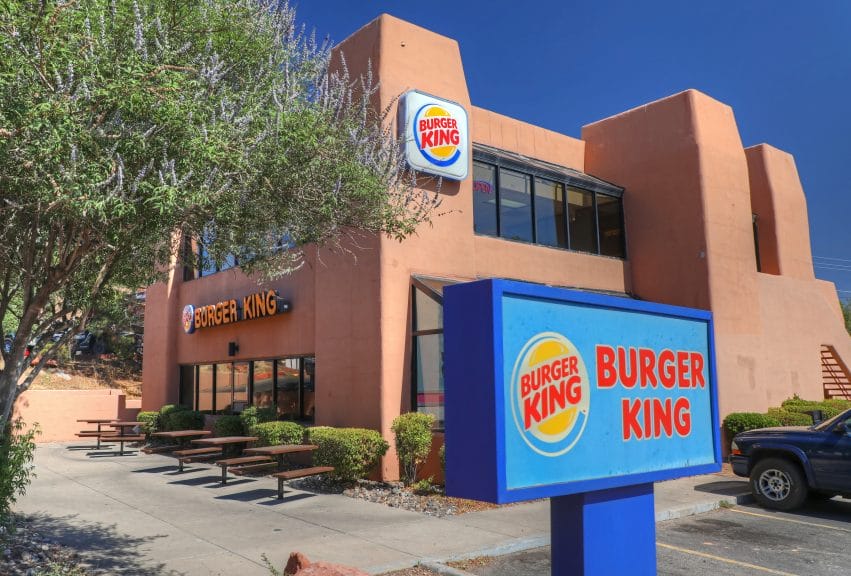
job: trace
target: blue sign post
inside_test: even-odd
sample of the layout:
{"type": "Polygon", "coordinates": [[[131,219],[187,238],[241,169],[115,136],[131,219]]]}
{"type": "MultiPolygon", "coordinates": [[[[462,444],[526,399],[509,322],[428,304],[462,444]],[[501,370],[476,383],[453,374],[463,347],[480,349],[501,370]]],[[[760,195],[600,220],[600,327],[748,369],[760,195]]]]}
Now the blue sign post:
{"type": "Polygon", "coordinates": [[[720,470],[721,461],[711,316],[709,312],[503,280],[485,280],[444,288],[444,356],[447,495],[499,503],[550,497],[553,575],[606,576],[610,574],[651,575],[656,574],[653,482],[720,470]]]}

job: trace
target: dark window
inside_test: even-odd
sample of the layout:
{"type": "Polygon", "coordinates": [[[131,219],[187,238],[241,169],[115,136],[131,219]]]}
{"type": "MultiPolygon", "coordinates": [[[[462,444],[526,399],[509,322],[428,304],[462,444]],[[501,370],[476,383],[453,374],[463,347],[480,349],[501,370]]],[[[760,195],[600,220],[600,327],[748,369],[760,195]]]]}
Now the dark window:
{"type": "Polygon", "coordinates": [[[284,359],[276,361],[277,368],[276,372],[277,378],[277,414],[283,419],[295,420],[300,418],[300,358],[293,358],[291,359],[284,359]]]}
{"type": "Polygon", "coordinates": [[[571,249],[579,251],[597,253],[597,243],[594,206],[594,196],[591,192],[579,189],[572,188],[568,189],[568,205],[570,244],[571,249]]]}
{"type": "Polygon", "coordinates": [[[270,407],[274,406],[274,361],[255,361],[253,372],[253,387],[252,404],[258,407],[270,407]]]}
{"type": "Polygon", "coordinates": [[[224,364],[218,364],[216,368],[215,393],[215,405],[214,409],[216,413],[228,413],[232,410],[233,392],[233,365],[229,363],[224,364]]]}
{"type": "Polygon", "coordinates": [[[599,228],[600,249],[602,255],[625,258],[624,226],[623,221],[622,202],[619,198],[603,194],[597,194],[597,208],[599,228]]]}
{"type": "Polygon", "coordinates": [[[508,239],[529,242],[533,242],[532,207],[530,177],[525,174],[502,168],[499,173],[499,235],[508,239]]]}
{"type": "Polygon", "coordinates": [[[528,159],[505,159],[493,152],[481,151],[474,162],[473,203],[475,233],[560,248],[622,258],[626,258],[622,189],[587,175],[528,159]]]}
{"type": "Polygon", "coordinates": [[[191,408],[195,409],[195,378],[196,366],[180,366],[180,379],[179,400],[179,404],[191,408]]]}
{"type": "Polygon", "coordinates": [[[760,254],[759,233],[759,218],[757,214],[752,214],[752,225],[754,244],[757,271],[761,272],[762,270],[760,254]]]}
{"type": "Polygon", "coordinates": [[[250,372],[250,363],[246,362],[238,362],[232,364],[233,386],[233,399],[231,405],[233,410],[237,411],[241,411],[249,402],[250,372]]]}
{"type": "Polygon", "coordinates": [[[567,239],[565,229],[564,200],[564,186],[560,183],[540,178],[535,178],[534,188],[535,192],[534,204],[535,208],[536,234],[536,243],[556,247],[567,248],[567,239]]]}
{"type": "Polygon", "coordinates": [[[496,170],[494,166],[474,161],[473,201],[474,227],[476,233],[497,236],[497,203],[496,170]]]}
{"type": "Polygon", "coordinates": [[[415,281],[412,294],[413,343],[412,352],[412,409],[434,415],[436,427],[442,428],[444,421],[443,341],[443,321],[442,288],[445,283],[437,284],[433,281],[424,282],[420,279],[415,281]]]}

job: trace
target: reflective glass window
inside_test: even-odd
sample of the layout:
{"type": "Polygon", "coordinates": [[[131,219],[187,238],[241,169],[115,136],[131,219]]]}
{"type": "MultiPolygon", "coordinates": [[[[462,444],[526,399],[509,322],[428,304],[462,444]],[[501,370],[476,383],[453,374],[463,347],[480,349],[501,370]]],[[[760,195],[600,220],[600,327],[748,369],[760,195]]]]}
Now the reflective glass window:
{"type": "Polygon", "coordinates": [[[597,253],[596,226],[596,220],[594,210],[594,202],[593,193],[588,191],[574,188],[568,188],[568,204],[570,249],[579,251],[597,253]]]}
{"type": "Polygon", "coordinates": [[[597,209],[600,234],[600,253],[604,255],[625,258],[625,242],[623,224],[622,199],[602,194],[597,194],[597,209]]]}
{"type": "Polygon", "coordinates": [[[274,405],[274,365],[273,361],[255,361],[253,373],[253,391],[252,404],[258,407],[270,407],[274,405]]]}
{"type": "Polygon", "coordinates": [[[217,365],[216,369],[215,404],[215,409],[216,413],[228,413],[232,410],[233,390],[233,368],[231,363],[217,365]]]}
{"type": "Polygon", "coordinates": [[[501,169],[499,173],[499,204],[500,228],[499,235],[504,238],[528,242],[533,242],[531,194],[531,180],[528,175],[510,170],[501,169]]]}
{"type": "Polygon", "coordinates": [[[284,419],[289,419],[296,420],[300,418],[299,402],[300,384],[300,362],[298,358],[276,360],[277,392],[277,410],[278,416],[284,419]]]}
{"type": "Polygon", "coordinates": [[[213,396],[215,365],[200,365],[198,373],[198,387],[199,391],[198,402],[198,410],[205,411],[213,411],[213,396]]]}
{"type": "Polygon", "coordinates": [[[436,426],[442,428],[444,420],[443,348],[443,333],[414,336],[415,346],[415,367],[414,374],[416,389],[416,410],[434,415],[436,420],[436,426]]]}
{"type": "Polygon", "coordinates": [[[310,421],[314,421],[315,417],[315,358],[303,358],[304,365],[303,374],[303,410],[302,419],[310,421]]]}
{"type": "Polygon", "coordinates": [[[496,171],[496,167],[479,162],[474,162],[473,193],[473,203],[474,229],[476,233],[497,236],[496,171]]]}
{"type": "Polygon", "coordinates": [[[563,184],[540,178],[535,178],[535,197],[536,243],[549,246],[567,248],[567,241],[565,229],[564,206],[564,189],[563,184]]]}

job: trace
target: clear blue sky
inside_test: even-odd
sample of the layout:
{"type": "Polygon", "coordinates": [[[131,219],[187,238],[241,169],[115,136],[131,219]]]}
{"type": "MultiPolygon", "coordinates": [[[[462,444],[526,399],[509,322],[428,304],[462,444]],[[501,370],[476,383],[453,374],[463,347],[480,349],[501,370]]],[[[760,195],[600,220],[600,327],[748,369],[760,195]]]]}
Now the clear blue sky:
{"type": "Polygon", "coordinates": [[[851,182],[843,173],[851,164],[851,0],[714,0],[700,3],[678,0],[536,0],[521,2],[470,0],[392,1],[368,0],[295,0],[300,21],[337,43],[384,11],[459,41],[472,102],[479,106],[578,138],[582,125],[689,88],[696,88],[733,107],[744,146],[767,142],[794,155],[808,201],[811,237],[817,276],[835,282],[842,298],[851,298],[851,182]]]}

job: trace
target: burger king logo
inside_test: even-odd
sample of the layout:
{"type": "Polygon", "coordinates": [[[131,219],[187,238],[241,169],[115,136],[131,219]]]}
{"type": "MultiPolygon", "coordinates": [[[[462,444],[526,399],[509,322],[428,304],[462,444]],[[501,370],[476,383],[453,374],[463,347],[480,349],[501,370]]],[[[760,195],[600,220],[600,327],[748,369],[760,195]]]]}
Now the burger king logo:
{"type": "Polygon", "coordinates": [[[414,118],[414,135],[417,147],[422,155],[428,162],[441,167],[450,165],[457,161],[461,154],[459,148],[461,137],[458,122],[446,109],[436,104],[426,104],[417,111],[414,118]]]}
{"type": "Polygon", "coordinates": [[[585,364],[576,347],[563,335],[553,332],[546,332],[535,335],[525,344],[516,360],[511,379],[511,403],[514,420],[518,431],[530,448],[541,455],[552,457],[561,455],[571,450],[581,436],[587,422],[590,399],[590,386],[585,364]]]}
{"type": "Polygon", "coordinates": [[[418,171],[461,181],[467,177],[469,160],[468,145],[468,125],[466,109],[456,103],[416,91],[410,91],[403,96],[400,108],[400,129],[404,130],[405,151],[406,159],[410,167],[418,171]]]}
{"type": "Polygon", "coordinates": [[[194,306],[188,303],[183,309],[181,318],[183,329],[186,334],[192,334],[195,330],[195,321],[194,323],[195,310],[194,306]]]}

